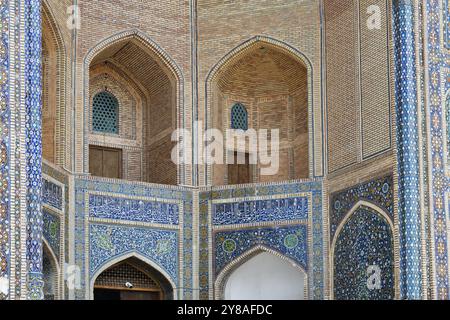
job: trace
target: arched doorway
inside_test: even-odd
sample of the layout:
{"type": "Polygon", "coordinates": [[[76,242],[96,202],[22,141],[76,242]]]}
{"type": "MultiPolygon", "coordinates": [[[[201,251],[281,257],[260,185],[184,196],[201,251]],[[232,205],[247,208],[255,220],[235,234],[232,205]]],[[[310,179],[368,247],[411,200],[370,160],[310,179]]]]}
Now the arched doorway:
{"type": "Polygon", "coordinates": [[[256,255],[252,255],[243,263],[232,269],[222,283],[218,285],[221,291],[221,298],[227,300],[303,300],[307,299],[307,275],[303,270],[290,260],[282,258],[268,251],[260,251],[256,255]]]}
{"type": "Polygon", "coordinates": [[[43,287],[44,295],[44,300],[57,300],[60,298],[58,292],[58,270],[57,261],[51,251],[46,242],[43,242],[43,273],[44,289],[43,287]]]}
{"type": "Polygon", "coordinates": [[[94,300],[169,300],[173,299],[173,290],[169,281],[160,273],[149,265],[135,257],[131,257],[115,264],[104,271],[95,279],[94,286],[94,300]]]}
{"type": "MultiPolygon", "coordinates": [[[[263,174],[261,169],[269,166],[257,161],[257,157],[251,149],[248,138],[246,145],[234,142],[225,135],[223,155],[226,160],[225,164],[217,163],[208,165],[206,177],[208,183],[215,185],[286,181],[284,180],[309,178],[313,173],[310,154],[312,149],[312,88],[311,84],[312,70],[309,62],[305,56],[283,43],[270,38],[256,37],[236,48],[219,62],[208,75],[207,84],[207,114],[206,127],[218,129],[225,133],[229,129],[241,129],[248,136],[263,129],[279,131],[279,141],[276,152],[278,152],[278,170],[263,174]]],[[[273,147],[270,142],[273,137],[269,134],[268,153],[273,147]]]]}

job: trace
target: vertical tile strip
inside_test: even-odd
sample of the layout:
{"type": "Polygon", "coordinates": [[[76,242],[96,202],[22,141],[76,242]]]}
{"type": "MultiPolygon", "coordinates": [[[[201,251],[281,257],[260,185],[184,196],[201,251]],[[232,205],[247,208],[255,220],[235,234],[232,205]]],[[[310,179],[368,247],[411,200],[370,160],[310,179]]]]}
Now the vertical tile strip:
{"type": "Polygon", "coordinates": [[[400,298],[405,299],[422,299],[421,258],[421,246],[420,237],[421,233],[420,216],[419,172],[418,145],[418,122],[416,76],[416,61],[414,27],[414,8],[411,0],[393,0],[393,23],[395,67],[395,85],[397,125],[397,152],[399,193],[398,192],[400,247],[400,298]]]}

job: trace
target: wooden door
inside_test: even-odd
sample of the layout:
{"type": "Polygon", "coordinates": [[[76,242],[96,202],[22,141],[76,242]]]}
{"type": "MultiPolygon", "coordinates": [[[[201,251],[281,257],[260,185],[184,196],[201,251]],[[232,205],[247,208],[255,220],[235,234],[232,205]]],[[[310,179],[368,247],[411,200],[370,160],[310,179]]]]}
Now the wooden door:
{"type": "Polygon", "coordinates": [[[234,152],[234,162],[236,163],[228,165],[228,184],[230,185],[243,184],[250,183],[251,181],[251,172],[249,159],[249,155],[247,152],[245,155],[245,164],[237,164],[237,162],[238,152],[234,152]]]}
{"type": "Polygon", "coordinates": [[[94,176],[104,177],[111,178],[115,178],[119,179],[122,178],[122,150],[118,149],[96,146],[90,146],[89,165],[90,173],[94,176]]]}

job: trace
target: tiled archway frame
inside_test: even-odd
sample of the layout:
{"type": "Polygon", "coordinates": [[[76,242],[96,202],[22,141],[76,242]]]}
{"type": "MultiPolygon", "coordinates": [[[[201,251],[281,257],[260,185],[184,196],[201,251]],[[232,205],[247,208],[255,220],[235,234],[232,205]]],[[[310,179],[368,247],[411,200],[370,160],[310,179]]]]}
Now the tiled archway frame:
{"type": "MultiPolygon", "coordinates": [[[[164,49],[155,42],[145,33],[137,29],[133,29],[120,32],[109,37],[101,41],[95,46],[89,50],[84,59],[83,68],[83,96],[84,106],[83,111],[85,120],[89,115],[89,74],[90,64],[98,53],[110,46],[116,43],[128,40],[134,40],[146,50],[150,51],[153,55],[163,63],[166,68],[170,71],[176,82],[176,108],[175,112],[177,116],[175,124],[176,128],[184,128],[185,115],[184,108],[184,78],[181,69],[176,63],[164,50],[164,49]]],[[[83,169],[86,173],[88,166],[89,152],[88,144],[89,128],[88,121],[84,121],[83,130],[84,134],[83,141],[83,169]]],[[[185,171],[183,165],[178,165],[177,176],[177,182],[182,184],[185,179],[185,171]]]]}
{"type": "Polygon", "coordinates": [[[51,30],[52,40],[56,46],[57,68],[58,76],[56,80],[57,87],[56,94],[56,135],[55,164],[62,166],[68,166],[66,155],[70,153],[69,145],[71,144],[66,143],[67,139],[66,123],[68,123],[66,111],[66,90],[67,62],[66,47],[62,38],[61,32],[59,27],[55,21],[54,15],[50,6],[47,0],[42,0],[42,8],[43,20],[47,21],[51,30]]]}
{"type": "Polygon", "coordinates": [[[161,273],[170,284],[173,291],[173,299],[177,300],[179,295],[175,283],[171,277],[165,272],[165,270],[158,266],[159,265],[148,258],[134,251],[133,252],[127,253],[119,256],[103,264],[98,270],[91,278],[90,280],[89,295],[89,299],[92,300],[94,299],[94,290],[95,282],[99,275],[112,266],[129,258],[133,257],[138,259],[151,267],[161,273]]]}
{"type": "MultiPolygon", "coordinates": [[[[221,72],[234,62],[238,60],[260,43],[270,46],[284,53],[303,64],[307,68],[308,90],[308,112],[309,152],[309,169],[311,178],[315,176],[315,162],[321,160],[315,158],[315,149],[316,145],[315,140],[317,136],[321,137],[320,141],[323,141],[322,136],[323,134],[321,129],[314,126],[315,112],[322,116],[322,111],[319,108],[317,111],[314,109],[322,106],[314,104],[313,71],[313,64],[307,56],[289,44],[280,40],[267,36],[257,35],[242,43],[227,53],[209,72],[206,79],[205,119],[204,130],[212,129],[213,109],[213,100],[212,102],[214,84],[221,72]]],[[[205,177],[206,185],[212,185],[213,177],[213,165],[205,165],[205,177]]]]}
{"type": "Polygon", "coordinates": [[[394,223],[391,218],[384,210],[377,206],[369,202],[365,201],[358,201],[352,208],[345,216],[341,221],[337,228],[331,243],[330,252],[330,296],[333,301],[334,297],[334,270],[335,268],[334,263],[336,244],[342,230],[347,223],[360,208],[368,208],[372,210],[385,220],[388,224],[390,228],[392,239],[393,256],[394,260],[392,262],[394,269],[394,289],[395,297],[398,298],[399,296],[399,279],[398,256],[398,238],[394,236],[396,232],[395,233],[394,223]]]}
{"type": "Polygon", "coordinates": [[[258,245],[247,251],[227,265],[219,274],[215,282],[214,287],[214,296],[216,300],[224,300],[225,296],[225,287],[228,280],[235,270],[250,260],[254,257],[264,252],[269,253],[284,261],[288,262],[295,268],[304,275],[304,300],[309,300],[308,279],[308,274],[304,268],[303,268],[295,261],[274,250],[262,245],[258,245]]]}
{"type": "Polygon", "coordinates": [[[55,287],[55,300],[61,300],[64,295],[62,289],[63,288],[62,283],[64,278],[62,273],[63,269],[59,263],[58,259],[50,245],[44,237],[43,239],[43,247],[49,252],[50,258],[55,268],[56,276],[56,283],[54,283],[55,287]]]}

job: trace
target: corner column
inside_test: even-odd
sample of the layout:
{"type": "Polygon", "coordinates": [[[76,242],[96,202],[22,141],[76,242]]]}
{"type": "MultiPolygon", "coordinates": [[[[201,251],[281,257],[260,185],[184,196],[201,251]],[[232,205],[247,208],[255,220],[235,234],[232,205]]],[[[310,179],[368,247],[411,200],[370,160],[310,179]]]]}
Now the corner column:
{"type": "Polygon", "coordinates": [[[422,299],[421,243],[419,169],[419,151],[417,82],[414,23],[414,5],[412,0],[393,0],[392,8],[393,12],[393,22],[395,77],[396,121],[397,147],[398,187],[398,214],[400,249],[400,299],[422,299]]]}
{"type": "Polygon", "coordinates": [[[42,175],[41,116],[41,0],[0,0],[0,202],[0,299],[21,300],[43,300],[42,251],[42,221],[41,198],[42,175]]]}

